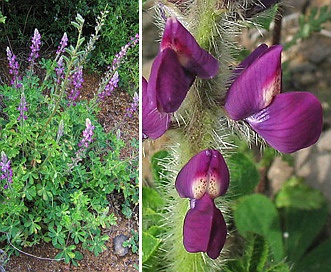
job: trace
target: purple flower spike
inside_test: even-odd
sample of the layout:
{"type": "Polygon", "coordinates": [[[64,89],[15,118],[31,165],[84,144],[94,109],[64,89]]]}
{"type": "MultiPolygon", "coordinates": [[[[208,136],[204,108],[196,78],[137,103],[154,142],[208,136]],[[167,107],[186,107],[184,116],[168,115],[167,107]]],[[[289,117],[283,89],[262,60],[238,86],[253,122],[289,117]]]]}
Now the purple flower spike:
{"type": "Polygon", "coordinates": [[[159,112],[156,106],[155,97],[152,93],[147,93],[148,84],[145,78],[143,78],[142,83],[142,127],[144,138],[156,139],[162,136],[166,131],[169,127],[171,122],[170,114],[164,113],[159,112]]]}
{"type": "Polygon", "coordinates": [[[310,93],[302,92],[294,92],[290,93],[284,93],[276,96],[270,106],[255,114],[246,119],[246,120],[258,134],[260,134],[271,146],[280,151],[286,153],[291,153],[314,144],[318,139],[321,133],[323,124],[323,114],[321,105],[317,98],[310,93]]]}
{"type": "Polygon", "coordinates": [[[180,196],[184,198],[199,199],[205,194],[207,194],[213,199],[224,194],[227,190],[229,185],[229,171],[223,157],[219,151],[207,149],[207,150],[202,151],[190,159],[188,163],[181,169],[176,179],[176,189],[180,196]]]}
{"type": "Polygon", "coordinates": [[[196,76],[188,72],[183,69],[178,60],[176,53],[172,50],[167,48],[156,57],[153,63],[152,68],[152,72],[150,76],[150,80],[148,86],[148,93],[155,93],[156,95],[157,107],[160,112],[167,112],[165,113],[175,112],[180,106],[182,102],[185,98],[188,91],[190,87],[193,83],[196,76]]]}
{"type": "Polygon", "coordinates": [[[225,243],[227,232],[226,224],[221,211],[217,209],[212,199],[206,194],[203,197],[197,200],[191,200],[191,208],[188,212],[184,220],[183,235],[183,241],[185,249],[189,252],[195,253],[196,252],[206,252],[210,258],[215,259],[220,255],[220,252],[225,243]]]}
{"type": "Polygon", "coordinates": [[[217,73],[219,68],[218,60],[216,59],[210,54],[205,50],[201,48],[192,35],[175,17],[172,17],[167,20],[160,47],[161,52],[167,48],[169,48],[175,51],[178,57],[180,63],[185,69],[201,78],[206,78],[206,79],[214,77],[217,73]]]}
{"type": "Polygon", "coordinates": [[[225,108],[230,118],[237,121],[244,119],[268,106],[271,102],[274,96],[281,92],[281,63],[280,58],[282,47],[280,46],[273,46],[269,48],[265,48],[265,46],[259,46],[235,71],[235,76],[239,74],[231,86],[227,93],[225,108]],[[240,73],[240,69],[243,71],[240,73]]]}

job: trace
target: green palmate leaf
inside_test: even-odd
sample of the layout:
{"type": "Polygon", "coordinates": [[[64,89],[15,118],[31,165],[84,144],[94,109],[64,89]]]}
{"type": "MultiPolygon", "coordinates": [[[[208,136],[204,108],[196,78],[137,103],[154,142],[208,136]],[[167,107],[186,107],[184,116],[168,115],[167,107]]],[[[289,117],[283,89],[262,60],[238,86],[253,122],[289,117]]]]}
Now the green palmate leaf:
{"type": "Polygon", "coordinates": [[[327,240],[309,253],[299,262],[294,266],[295,270],[293,271],[307,272],[312,272],[310,271],[319,272],[331,271],[331,260],[330,256],[331,248],[331,240],[327,240]]]}
{"type": "Polygon", "coordinates": [[[296,177],[293,177],[284,185],[277,195],[275,199],[275,203],[278,208],[290,207],[309,210],[312,209],[319,209],[324,204],[325,200],[321,192],[317,190],[312,188],[305,184],[303,184],[302,180],[296,177]]]}
{"type": "Polygon", "coordinates": [[[227,161],[228,165],[230,169],[230,174],[231,178],[230,189],[231,194],[234,197],[239,197],[251,193],[259,182],[259,174],[253,161],[252,161],[245,155],[241,153],[236,153],[230,157],[227,161]]]}
{"type": "Polygon", "coordinates": [[[239,232],[242,236],[247,237],[251,233],[255,233],[261,235],[269,242],[273,257],[276,261],[280,261],[284,257],[282,237],[282,233],[280,225],[279,215],[275,206],[271,200],[264,196],[257,194],[252,195],[241,198],[235,207],[234,214],[234,218],[235,224],[239,232]]]}
{"type": "Polygon", "coordinates": [[[148,261],[150,257],[155,253],[158,248],[161,242],[161,239],[159,239],[147,232],[143,232],[142,235],[143,250],[142,251],[142,262],[144,263],[148,261]]]}
{"type": "Polygon", "coordinates": [[[156,190],[152,188],[146,187],[144,186],[142,190],[142,195],[143,207],[145,208],[150,207],[150,208],[155,210],[163,207],[164,203],[164,200],[156,190]]]}
{"type": "Polygon", "coordinates": [[[325,203],[320,209],[312,210],[304,210],[293,208],[286,208],[283,215],[284,219],[284,223],[286,235],[285,248],[289,261],[295,263],[300,260],[309,247],[316,237],[320,232],[326,222],[328,213],[328,209],[325,203]]]}

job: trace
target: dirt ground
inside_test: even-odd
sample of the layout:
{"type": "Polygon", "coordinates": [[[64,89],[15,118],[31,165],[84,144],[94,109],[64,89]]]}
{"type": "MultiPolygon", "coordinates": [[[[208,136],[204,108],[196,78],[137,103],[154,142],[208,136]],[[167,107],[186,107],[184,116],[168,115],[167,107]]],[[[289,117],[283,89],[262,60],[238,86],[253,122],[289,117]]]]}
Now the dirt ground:
{"type": "MultiPolygon", "coordinates": [[[[104,231],[110,238],[106,245],[108,249],[97,257],[91,251],[77,249],[83,253],[84,257],[79,263],[78,267],[61,262],[39,259],[42,258],[54,258],[59,251],[50,244],[42,244],[29,248],[24,249],[25,252],[34,256],[23,254],[16,256],[12,255],[9,260],[4,266],[5,272],[44,272],[87,271],[93,272],[100,271],[129,271],[137,271],[136,267],[140,266],[138,253],[132,253],[131,248],[125,256],[121,257],[114,253],[114,244],[113,239],[118,235],[123,234],[130,238],[132,236],[131,229],[138,233],[139,229],[138,223],[139,213],[138,206],[134,208],[132,218],[128,219],[121,212],[121,205],[124,200],[122,195],[119,194],[109,195],[110,205],[110,213],[114,213],[117,219],[117,224],[104,231]]],[[[133,151],[130,144],[131,139],[138,139],[139,134],[138,117],[138,112],[134,113],[132,118],[125,117],[126,109],[129,108],[133,98],[126,92],[117,89],[111,96],[107,98],[101,106],[101,110],[98,116],[99,122],[104,127],[106,132],[116,131],[119,128],[121,137],[127,146],[122,150],[121,158],[126,158],[131,157],[133,151]]],[[[85,73],[83,88],[80,99],[90,99],[100,80],[100,75],[85,73]]],[[[1,55],[0,60],[2,64],[0,70],[2,84],[6,77],[7,64],[5,56],[1,55]]],[[[2,272],[0,265],[0,271],[2,272]]]]}

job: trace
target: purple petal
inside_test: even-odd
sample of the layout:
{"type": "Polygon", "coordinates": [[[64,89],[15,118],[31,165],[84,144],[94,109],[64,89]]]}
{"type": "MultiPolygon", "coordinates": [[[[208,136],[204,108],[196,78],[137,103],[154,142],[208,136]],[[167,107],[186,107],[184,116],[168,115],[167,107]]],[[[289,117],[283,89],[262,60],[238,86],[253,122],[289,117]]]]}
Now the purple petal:
{"type": "Polygon", "coordinates": [[[213,200],[208,195],[204,195],[200,200],[194,200],[194,207],[189,210],[185,218],[183,230],[183,241],[185,249],[189,252],[195,253],[196,252],[206,252],[210,258],[215,259],[220,255],[220,252],[225,243],[227,232],[226,224],[221,212],[221,211],[216,208],[213,200]]]}
{"type": "Polygon", "coordinates": [[[169,113],[174,112],[179,108],[195,78],[194,75],[189,73],[183,69],[178,60],[176,53],[171,49],[166,49],[161,52],[158,55],[155,59],[152,66],[150,78],[148,86],[148,93],[155,94],[157,103],[157,107],[160,112],[165,112],[169,113]]]}
{"type": "Polygon", "coordinates": [[[205,50],[201,48],[189,31],[174,17],[172,17],[167,20],[160,47],[160,51],[170,48],[174,50],[177,54],[181,65],[190,72],[196,75],[201,78],[210,78],[214,77],[217,73],[219,68],[218,60],[216,59],[210,54],[205,50]]]}
{"type": "Polygon", "coordinates": [[[314,144],[318,139],[321,133],[323,124],[323,114],[321,104],[315,96],[307,92],[292,92],[290,93],[284,93],[277,95],[269,106],[258,113],[246,119],[247,121],[257,133],[261,135],[270,145],[281,152],[287,153],[291,153],[314,144]]]}
{"type": "Polygon", "coordinates": [[[147,93],[148,85],[147,81],[143,77],[142,86],[142,103],[143,101],[142,108],[143,111],[142,116],[142,128],[145,139],[147,135],[150,139],[156,139],[163,135],[169,127],[171,122],[170,115],[166,113],[161,113],[157,110],[155,101],[153,101],[153,95],[147,93]]]}
{"type": "Polygon", "coordinates": [[[211,198],[215,198],[225,193],[229,185],[229,170],[220,152],[216,150],[210,150],[208,149],[200,152],[189,160],[189,161],[180,171],[176,179],[176,188],[180,196],[184,198],[197,199],[201,198],[206,192],[211,198]]]}
{"type": "Polygon", "coordinates": [[[264,47],[259,46],[258,51],[252,52],[253,56],[249,56],[247,61],[244,61],[241,65],[245,68],[232,84],[229,89],[226,97],[225,108],[230,118],[237,121],[244,119],[258,112],[270,104],[274,96],[281,92],[281,56],[282,46],[273,46],[265,50],[264,47]]]}

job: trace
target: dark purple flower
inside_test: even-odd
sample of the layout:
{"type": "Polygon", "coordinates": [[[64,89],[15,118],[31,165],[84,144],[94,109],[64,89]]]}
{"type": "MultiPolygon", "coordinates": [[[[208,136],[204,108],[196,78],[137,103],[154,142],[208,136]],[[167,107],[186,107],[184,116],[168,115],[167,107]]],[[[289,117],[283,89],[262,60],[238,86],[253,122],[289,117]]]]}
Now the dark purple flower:
{"type": "Polygon", "coordinates": [[[244,61],[243,61],[234,72],[235,79],[227,93],[225,105],[225,109],[229,117],[234,120],[244,120],[250,124],[253,129],[273,147],[278,150],[285,153],[291,153],[314,144],[318,139],[322,131],[323,119],[322,108],[320,103],[314,95],[304,92],[297,92],[280,94],[281,90],[281,56],[282,46],[270,46],[269,48],[265,45],[261,45],[244,61]]]}
{"type": "Polygon", "coordinates": [[[178,109],[185,97],[196,76],[207,79],[213,77],[217,74],[219,67],[218,61],[205,50],[201,48],[192,35],[174,16],[167,20],[161,43],[159,52],[152,66],[148,89],[152,89],[156,96],[157,107],[160,112],[165,112],[169,113],[174,112],[178,109]]]}
{"type": "Polygon", "coordinates": [[[190,198],[191,207],[185,218],[183,230],[183,241],[185,249],[189,252],[207,252],[208,256],[214,259],[218,257],[225,242],[227,231],[226,225],[224,219],[220,210],[215,207],[214,200],[215,198],[222,195],[227,191],[229,184],[229,171],[223,157],[219,151],[215,150],[207,149],[194,156],[180,171],[176,179],[176,187],[177,191],[181,197],[190,198]]]}
{"type": "Polygon", "coordinates": [[[32,43],[30,47],[31,51],[28,60],[31,64],[33,64],[35,59],[39,57],[39,53],[41,42],[41,36],[38,30],[36,28],[34,31],[34,34],[32,38],[32,43]]]}
{"type": "Polygon", "coordinates": [[[26,102],[26,99],[24,93],[22,93],[21,96],[19,107],[17,109],[20,113],[20,115],[17,120],[20,121],[21,119],[26,121],[27,117],[25,114],[28,110],[26,102]]]}
{"type": "Polygon", "coordinates": [[[152,93],[147,93],[148,83],[144,77],[142,80],[142,111],[143,109],[142,116],[142,129],[144,137],[145,138],[157,139],[163,135],[169,127],[171,122],[170,114],[164,113],[159,112],[156,106],[155,96],[152,90],[152,93]]]}
{"type": "Polygon", "coordinates": [[[188,163],[181,169],[176,179],[176,188],[180,196],[184,198],[197,199],[201,198],[206,193],[213,199],[224,194],[227,190],[229,185],[229,171],[224,159],[219,151],[207,149],[200,152],[190,159],[188,163]]]}
{"type": "Polygon", "coordinates": [[[195,253],[196,252],[206,252],[210,258],[215,259],[219,256],[226,240],[227,230],[225,221],[220,210],[216,208],[215,204],[208,194],[205,194],[201,199],[191,199],[191,208],[187,213],[184,221],[183,234],[183,241],[185,249],[189,252],[195,253]]]}
{"type": "Polygon", "coordinates": [[[0,163],[1,171],[0,180],[6,180],[6,184],[4,186],[5,189],[7,189],[10,183],[11,185],[12,181],[12,178],[13,174],[12,169],[10,164],[11,162],[8,158],[6,154],[2,151],[1,154],[1,159],[0,163]]]}

